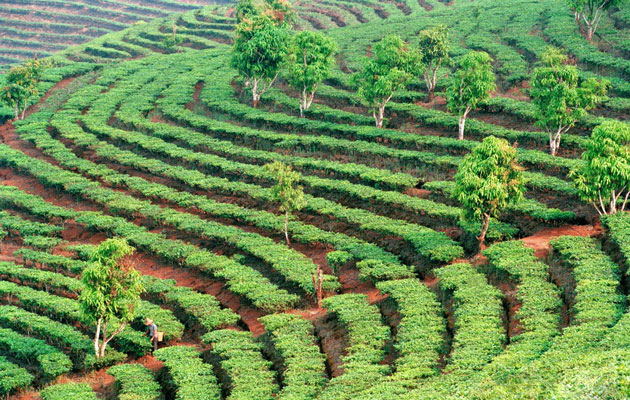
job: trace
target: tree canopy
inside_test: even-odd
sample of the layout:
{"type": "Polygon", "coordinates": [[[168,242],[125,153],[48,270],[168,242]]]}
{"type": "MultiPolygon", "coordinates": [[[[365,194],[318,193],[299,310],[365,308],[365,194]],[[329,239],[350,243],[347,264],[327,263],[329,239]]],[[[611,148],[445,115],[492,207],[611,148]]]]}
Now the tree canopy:
{"type": "Polygon", "coordinates": [[[251,87],[254,106],[257,106],[261,96],[275,81],[286,58],[290,36],[289,29],[283,24],[279,26],[266,16],[258,16],[250,20],[246,20],[237,25],[235,38],[232,53],[231,64],[245,79],[246,85],[251,87]]]}
{"type": "Polygon", "coordinates": [[[294,36],[291,43],[287,65],[289,82],[296,90],[300,91],[300,115],[304,116],[304,111],[309,109],[312,103],[317,86],[329,75],[331,68],[335,61],[334,57],[337,51],[337,45],[332,39],[319,32],[301,31],[294,36]]]}
{"type": "Polygon", "coordinates": [[[275,162],[265,165],[265,169],[272,174],[275,184],[272,188],[272,194],[274,201],[279,202],[279,211],[285,214],[284,231],[287,244],[290,244],[288,233],[288,220],[291,213],[306,207],[306,201],[302,186],[298,185],[301,175],[289,166],[276,160],[275,162]]]}
{"type": "Polygon", "coordinates": [[[14,110],[15,119],[23,119],[30,99],[38,94],[38,90],[37,85],[43,73],[51,64],[47,61],[35,59],[25,61],[22,65],[12,67],[6,77],[6,85],[0,89],[0,101],[6,104],[14,110]]]}
{"type": "Polygon", "coordinates": [[[461,204],[464,211],[464,217],[468,220],[481,223],[481,229],[479,239],[480,246],[484,243],[491,217],[498,217],[505,207],[520,200],[524,191],[522,171],[516,162],[516,148],[510,146],[506,140],[490,136],[484,139],[482,143],[478,145],[467,155],[459,166],[455,178],[455,189],[452,195],[461,204]]]}
{"type": "Polygon", "coordinates": [[[358,93],[368,104],[371,109],[377,127],[382,127],[385,107],[396,91],[403,88],[416,76],[422,73],[423,68],[418,51],[415,51],[397,35],[388,35],[372,48],[372,57],[364,59],[362,71],[356,74],[354,78],[359,87],[358,93]]]}
{"type": "Polygon", "coordinates": [[[139,301],[140,295],[144,290],[139,272],[123,261],[125,257],[132,254],[134,250],[125,239],[115,238],[103,241],[92,253],[89,266],[83,271],[81,278],[84,287],[79,298],[82,313],[88,323],[96,323],[96,331],[94,341],[95,352],[97,357],[104,357],[107,344],[116,335],[124,330],[127,324],[135,318],[139,301]]]}
{"type": "Polygon", "coordinates": [[[583,164],[570,172],[581,199],[593,205],[600,215],[611,214],[625,210],[630,193],[630,128],[627,124],[617,121],[606,121],[593,130],[591,140],[587,142],[585,151],[582,156],[583,164]]]}
{"type": "Polygon", "coordinates": [[[450,43],[448,29],[447,25],[439,25],[434,28],[420,31],[419,36],[419,48],[422,62],[426,67],[423,75],[427,88],[429,96],[429,100],[432,100],[437,84],[439,78],[438,73],[439,68],[450,61],[449,55],[450,47],[450,43]]]}
{"type": "Polygon", "coordinates": [[[449,111],[459,115],[459,133],[458,138],[463,140],[465,127],[466,119],[471,110],[476,109],[479,103],[489,98],[491,92],[496,90],[495,77],[493,70],[491,57],[485,52],[472,51],[468,53],[459,61],[457,70],[452,83],[447,90],[447,108],[449,111]]]}
{"type": "Polygon", "coordinates": [[[574,126],[577,121],[587,115],[587,110],[591,109],[604,99],[610,84],[607,80],[598,81],[594,77],[580,82],[578,67],[568,64],[568,57],[558,49],[549,46],[541,58],[541,66],[534,69],[530,83],[531,87],[530,92],[531,100],[536,108],[535,116],[537,120],[537,125],[549,132],[550,146],[551,155],[556,155],[560,146],[561,136],[574,126]]]}
{"type": "Polygon", "coordinates": [[[574,13],[576,21],[584,36],[591,42],[605,12],[609,9],[627,2],[627,0],[565,0],[574,13]]]}

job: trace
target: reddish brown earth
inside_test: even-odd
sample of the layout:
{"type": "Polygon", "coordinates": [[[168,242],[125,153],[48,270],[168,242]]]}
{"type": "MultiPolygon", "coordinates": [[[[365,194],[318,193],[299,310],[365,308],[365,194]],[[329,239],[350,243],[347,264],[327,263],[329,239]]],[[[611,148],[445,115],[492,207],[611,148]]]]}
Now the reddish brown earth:
{"type": "Polygon", "coordinates": [[[604,232],[599,222],[596,226],[588,225],[577,225],[563,226],[555,228],[547,228],[542,230],[531,236],[521,239],[526,246],[535,249],[535,256],[544,259],[548,257],[551,247],[549,243],[551,240],[560,236],[572,236],[591,237],[600,235],[604,232]]]}

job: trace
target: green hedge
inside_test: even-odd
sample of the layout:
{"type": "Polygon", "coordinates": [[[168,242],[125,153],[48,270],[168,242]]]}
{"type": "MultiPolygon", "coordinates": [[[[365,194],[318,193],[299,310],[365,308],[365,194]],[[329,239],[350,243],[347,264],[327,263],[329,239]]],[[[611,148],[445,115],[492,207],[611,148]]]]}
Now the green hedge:
{"type": "Polygon", "coordinates": [[[247,400],[251,399],[270,400],[276,396],[278,388],[274,381],[275,375],[270,369],[272,363],[263,358],[261,344],[253,339],[251,332],[231,330],[218,330],[207,334],[202,337],[203,341],[212,345],[212,352],[219,360],[219,367],[225,375],[224,382],[227,392],[226,400],[247,400]]]}
{"type": "Polygon", "coordinates": [[[268,333],[268,338],[271,344],[271,354],[280,358],[281,365],[280,370],[280,375],[283,386],[276,398],[280,400],[314,400],[328,381],[326,373],[325,355],[321,353],[314,332],[314,328],[311,322],[297,315],[289,314],[274,314],[265,316],[260,319],[268,333]]]}
{"type": "Polygon", "coordinates": [[[183,346],[173,346],[160,349],[154,352],[154,356],[159,360],[163,362],[166,371],[161,378],[163,386],[167,392],[177,400],[194,400],[198,399],[211,400],[219,400],[221,392],[219,387],[211,365],[203,363],[200,357],[199,351],[193,347],[183,346]]]}
{"type": "Polygon", "coordinates": [[[97,398],[91,387],[85,383],[67,383],[65,384],[59,384],[48,387],[44,389],[39,393],[43,400],[66,400],[70,399],[77,400],[97,400],[97,398]]]}
{"type": "Polygon", "coordinates": [[[154,380],[153,372],[140,364],[125,364],[115,366],[108,369],[107,373],[114,376],[117,395],[117,399],[122,400],[163,400],[160,384],[154,380]]]}

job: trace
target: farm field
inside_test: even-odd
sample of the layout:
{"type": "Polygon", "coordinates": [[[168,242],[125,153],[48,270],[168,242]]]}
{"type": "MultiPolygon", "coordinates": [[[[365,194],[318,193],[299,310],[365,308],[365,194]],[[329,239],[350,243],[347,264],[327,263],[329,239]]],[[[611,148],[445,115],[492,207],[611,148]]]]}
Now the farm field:
{"type": "MultiPolygon", "coordinates": [[[[13,400],[92,399],[372,400],[377,399],[630,399],[630,316],[627,297],[630,256],[630,213],[622,209],[608,216],[583,200],[572,173],[586,164],[581,153],[591,145],[591,134],[610,126],[622,133],[630,128],[630,4],[621,2],[606,10],[591,42],[579,31],[573,11],[562,0],[389,0],[340,0],[290,1],[296,31],[324,32],[338,47],[330,73],[317,87],[312,106],[302,111],[299,94],[284,69],[259,101],[252,98],[252,85],[236,72],[231,60],[239,8],[232,2],[155,0],[11,0],[0,3],[0,64],[13,65],[34,58],[49,60],[21,119],[17,111],[0,103],[0,395],[13,400]],[[394,34],[416,47],[422,30],[441,25],[448,26],[452,64],[441,65],[434,99],[429,97],[423,76],[415,76],[391,94],[380,128],[353,75],[363,70],[365,56],[376,59],[381,39],[394,34]],[[124,238],[136,251],[124,260],[138,271],[143,291],[130,323],[113,338],[102,358],[94,354],[95,323],[85,318],[82,300],[89,289],[81,275],[93,267],[95,256],[109,238],[124,238]],[[550,154],[550,134],[539,127],[530,78],[547,54],[548,45],[562,49],[582,82],[608,80],[608,93],[564,131],[556,156],[550,154]],[[462,168],[490,136],[506,140],[522,177],[523,195],[489,220],[485,243],[479,252],[480,221],[465,218],[466,206],[457,196],[462,168]],[[468,114],[464,139],[458,141],[458,117],[445,97],[458,77],[457,68],[472,50],[489,54],[496,87],[468,114]],[[273,162],[292,168],[305,195],[287,221],[278,204],[273,162]],[[155,352],[145,333],[145,319],[153,319],[165,338],[155,352]]],[[[630,136],[619,152],[629,152],[630,136]]]]}

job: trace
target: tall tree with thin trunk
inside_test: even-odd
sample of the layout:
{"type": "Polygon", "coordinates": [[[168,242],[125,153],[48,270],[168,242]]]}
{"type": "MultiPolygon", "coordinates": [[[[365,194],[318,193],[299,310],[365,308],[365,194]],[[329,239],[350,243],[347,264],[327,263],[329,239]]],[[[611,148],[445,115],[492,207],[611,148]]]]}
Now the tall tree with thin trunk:
{"type": "Polygon", "coordinates": [[[573,65],[568,65],[568,57],[560,50],[549,46],[542,57],[540,67],[535,68],[532,74],[530,94],[531,100],[536,107],[535,116],[537,120],[536,124],[549,133],[550,153],[556,155],[560,145],[562,135],[572,128],[579,119],[587,116],[587,111],[593,108],[606,98],[607,91],[610,86],[610,82],[606,80],[598,81],[594,78],[590,78],[584,81],[580,81],[578,69],[573,65]]]}
{"type": "Polygon", "coordinates": [[[144,290],[139,272],[125,261],[125,257],[132,254],[134,250],[125,239],[115,238],[106,240],[99,245],[92,254],[89,265],[83,272],[81,278],[84,288],[79,298],[81,310],[87,322],[96,324],[96,332],[94,338],[94,350],[97,358],[104,357],[107,345],[117,334],[121,333],[130,322],[135,318],[141,294],[144,290]]]}
{"type": "Polygon", "coordinates": [[[570,173],[581,199],[592,204],[600,215],[613,214],[626,209],[630,195],[630,129],[627,124],[617,121],[607,121],[594,129],[590,140],[586,145],[586,150],[581,157],[584,163],[570,173]]]}
{"type": "Polygon", "coordinates": [[[275,201],[279,203],[279,211],[285,214],[284,227],[284,231],[287,245],[290,245],[288,230],[288,223],[290,215],[295,211],[300,210],[306,206],[306,201],[302,186],[298,185],[301,175],[289,166],[276,160],[275,162],[265,165],[265,169],[270,172],[275,183],[272,189],[272,194],[275,201]]]}
{"type": "Polygon", "coordinates": [[[432,29],[422,30],[419,34],[419,48],[421,56],[421,61],[425,64],[426,68],[423,75],[427,88],[429,96],[429,101],[433,100],[434,94],[439,78],[447,75],[438,76],[440,67],[446,64],[450,61],[449,55],[450,45],[448,29],[446,25],[440,25],[432,29]]]}
{"type": "Polygon", "coordinates": [[[313,101],[314,95],[317,88],[320,83],[329,76],[331,67],[335,61],[334,57],[337,51],[337,45],[332,39],[319,32],[301,31],[296,34],[293,38],[290,48],[287,67],[288,71],[288,78],[289,82],[296,90],[300,91],[300,116],[304,118],[304,112],[309,109],[313,101]]]}
{"type": "Polygon", "coordinates": [[[0,88],[0,102],[4,103],[13,109],[15,120],[24,119],[27,108],[31,99],[39,93],[37,86],[43,72],[51,65],[48,61],[32,59],[26,61],[21,65],[13,67],[8,73],[5,80],[6,85],[0,88]]]}
{"type": "Polygon", "coordinates": [[[575,19],[580,29],[585,37],[589,42],[592,41],[594,35],[606,11],[612,7],[621,6],[624,2],[627,6],[628,0],[565,0],[574,13],[575,19]]]}
{"type": "Polygon", "coordinates": [[[403,89],[414,77],[422,73],[423,68],[418,51],[415,51],[397,35],[390,35],[383,39],[373,47],[372,57],[364,59],[362,71],[355,75],[354,79],[359,88],[358,93],[368,104],[372,111],[376,127],[382,128],[385,107],[397,90],[403,89]]]}
{"type": "Polygon", "coordinates": [[[470,112],[476,109],[479,103],[489,98],[492,91],[496,90],[495,77],[493,70],[491,57],[485,52],[472,51],[462,57],[460,61],[452,83],[448,88],[446,93],[447,101],[447,110],[458,115],[458,138],[462,140],[464,135],[466,120],[470,112]]]}
{"type": "Polygon", "coordinates": [[[235,38],[232,50],[231,64],[245,80],[245,85],[251,88],[254,108],[258,106],[261,96],[273,85],[286,58],[290,36],[288,27],[284,24],[278,25],[272,20],[266,16],[257,16],[250,20],[248,19],[237,25],[235,38]]]}
{"type": "Polygon", "coordinates": [[[524,187],[521,169],[515,162],[516,149],[510,146],[506,140],[491,136],[487,137],[467,155],[459,166],[455,178],[456,185],[452,197],[461,203],[465,218],[471,221],[482,223],[478,238],[480,249],[484,242],[491,218],[498,217],[503,209],[509,205],[517,202],[521,199],[524,187]]]}

